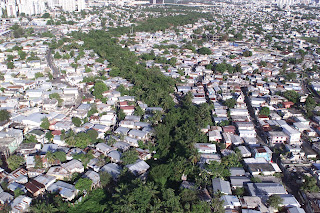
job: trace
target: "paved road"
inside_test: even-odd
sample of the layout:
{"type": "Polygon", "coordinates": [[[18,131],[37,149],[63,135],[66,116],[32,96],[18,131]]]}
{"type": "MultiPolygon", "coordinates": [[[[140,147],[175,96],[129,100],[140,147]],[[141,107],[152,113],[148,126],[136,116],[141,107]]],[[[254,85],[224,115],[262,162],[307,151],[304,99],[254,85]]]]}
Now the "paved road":
{"type": "Polygon", "coordinates": [[[263,143],[263,145],[267,145],[268,143],[266,135],[262,129],[262,128],[259,122],[258,121],[257,117],[251,103],[250,97],[248,95],[248,88],[246,87],[241,87],[241,91],[242,91],[245,97],[245,102],[250,116],[252,121],[253,121],[258,138],[262,139],[259,141],[263,143]]]}
{"type": "MultiPolygon", "coordinates": [[[[46,58],[48,65],[52,71],[53,75],[53,79],[52,83],[58,84],[60,83],[65,84],[69,87],[75,87],[69,83],[65,78],[62,74],[61,76],[60,70],[54,63],[54,61],[52,55],[51,49],[50,49],[47,51],[46,58]]],[[[84,95],[83,91],[78,89],[79,94],[77,99],[75,100],[74,105],[76,109],[82,102],[82,98],[84,95]]],[[[88,93],[87,95],[89,95],[88,93]]]]}

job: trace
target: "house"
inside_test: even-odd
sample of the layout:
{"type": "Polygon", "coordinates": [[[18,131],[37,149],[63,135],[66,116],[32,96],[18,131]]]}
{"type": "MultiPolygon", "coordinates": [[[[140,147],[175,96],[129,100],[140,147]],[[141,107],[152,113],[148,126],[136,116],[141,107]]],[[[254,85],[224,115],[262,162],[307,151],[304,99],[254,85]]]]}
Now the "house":
{"type": "Polygon", "coordinates": [[[1,192],[0,195],[0,202],[1,204],[10,203],[14,198],[15,197],[10,194],[6,192],[1,192]]]}
{"type": "Polygon", "coordinates": [[[87,165],[87,168],[91,168],[92,169],[96,172],[99,172],[101,166],[97,165],[99,164],[99,160],[98,158],[94,158],[90,160],[87,165]]]}
{"type": "Polygon", "coordinates": [[[223,205],[225,209],[233,209],[237,208],[241,206],[241,204],[238,198],[236,197],[238,196],[230,195],[222,195],[220,199],[222,202],[223,200],[223,205]]]}
{"type": "Polygon", "coordinates": [[[282,129],[282,130],[288,137],[288,142],[291,144],[299,144],[300,142],[301,132],[297,131],[299,130],[294,129],[288,125],[281,125],[282,129]]]}
{"type": "Polygon", "coordinates": [[[65,169],[60,166],[53,166],[52,168],[51,166],[47,173],[47,175],[53,176],[54,177],[59,180],[69,179],[72,175],[71,173],[70,173],[65,169]]]}
{"type": "Polygon", "coordinates": [[[302,208],[294,207],[292,207],[288,209],[287,212],[288,213],[305,213],[304,209],[302,208]]]}
{"type": "Polygon", "coordinates": [[[212,154],[217,152],[216,147],[216,145],[215,144],[205,143],[197,143],[194,145],[196,149],[197,149],[199,153],[208,154],[212,153],[212,154]]]}
{"type": "Polygon", "coordinates": [[[266,175],[272,175],[276,173],[277,172],[281,172],[281,171],[277,164],[273,163],[269,163],[265,158],[245,158],[244,161],[248,170],[253,176],[261,174],[266,175]]]}
{"type": "Polygon", "coordinates": [[[130,130],[128,133],[128,136],[131,137],[135,138],[139,140],[147,140],[148,138],[148,133],[140,130],[138,130],[132,129],[134,130],[130,130]]]}
{"type": "Polygon", "coordinates": [[[11,184],[11,182],[15,182],[19,183],[24,184],[28,182],[27,172],[26,170],[22,168],[19,168],[9,174],[8,179],[11,184]]]}
{"type": "Polygon", "coordinates": [[[214,154],[210,153],[208,154],[201,154],[200,157],[200,163],[205,163],[210,164],[212,160],[213,161],[221,162],[221,158],[219,154],[214,154]]]}
{"type": "Polygon", "coordinates": [[[105,155],[106,155],[110,152],[116,149],[113,149],[115,148],[109,146],[105,143],[98,143],[96,146],[96,148],[97,150],[105,155]]]}
{"type": "Polygon", "coordinates": [[[263,146],[261,147],[257,147],[253,148],[253,154],[254,158],[263,158],[267,160],[269,162],[271,161],[272,157],[272,152],[267,146],[263,146]]]}
{"type": "Polygon", "coordinates": [[[119,126],[121,127],[119,127],[113,132],[116,134],[125,135],[123,136],[127,135],[130,130],[129,128],[123,127],[119,126]]]}
{"type": "Polygon", "coordinates": [[[35,156],[27,156],[26,159],[26,168],[28,169],[36,167],[35,166],[35,156]]]}
{"type": "Polygon", "coordinates": [[[12,191],[13,192],[18,189],[19,189],[25,193],[27,193],[27,190],[26,190],[24,185],[14,182],[12,183],[11,183],[7,186],[8,190],[12,191]]]}
{"type": "Polygon", "coordinates": [[[27,211],[27,210],[29,207],[31,203],[32,199],[32,198],[22,195],[19,196],[12,201],[10,205],[11,205],[11,212],[14,213],[19,213],[27,211]]]}
{"type": "Polygon", "coordinates": [[[131,146],[135,147],[139,147],[138,140],[138,139],[127,136],[125,136],[124,139],[124,141],[131,145],[131,146]]]}
{"type": "Polygon", "coordinates": [[[230,176],[245,176],[245,170],[242,168],[235,167],[231,167],[229,170],[230,172],[230,176]]]}
{"type": "Polygon", "coordinates": [[[288,138],[288,134],[287,136],[284,132],[278,131],[272,131],[268,132],[268,139],[270,144],[273,145],[281,144],[286,142],[288,138]]]}
{"type": "Polygon", "coordinates": [[[36,197],[41,194],[45,191],[45,185],[42,184],[35,180],[32,180],[30,181],[26,184],[25,185],[26,189],[35,197],[36,197]]]}
{"type": "Polygon", "coordinates": [[[132,173],[136,175],[140,175],[146,172],[150,167],[145,161],[138,159],[135,163],[127,165],[126,166],[132,173]]]}
{"type": "Polygon", "coordinates": [[[113,179],[117,179],[118,178],[120,174],[122,169],[121,168],[120,166],[114,163],[110,163],[108,164],[107,164],[100,169],[100,172],[106,172],[110,174],[113,178],[113,179]]]}
{"type": "Polygon", "coordinates": [[[298,208],[302,206],[300,204],[292,194],[280,194],[282,195],[278,195],[282,198],[282,201],[280,205],[278,206],[283,207],[296,207],[298,208]]]}
{"type": "Polygon", "coordinates": [[[135,107],[133,106],[121,106],[120,109],[124,111],[123,112],[127,115],[132,115],[134,113],[135,107]]]}
{"type": "Polygon", "coordinates": [[[31,143],[24,143],[20,144],[17,150],[16,151],[16,152],[21,154],[23,155],[34,154],[39,150],[41,149],[41,144],[31,143]]]}
{"type": "Polygon", "coordinates": [[[262,202],[260,197],[254,196],[244,196],[240,199],[242,210],[243,213],[245,209],[250,210],[254,211],[253,212],[249,211],[246,213],[257,213],[252,209],[258,209],[260,210],[256,212],[258,213],[262,213],[261,212],[265,213],[269,212],[269,210],[262,202]]]}
{"type": "Polygon", "coordinates": [[[149,150],[145,149],[147,150],[139,149],[141,148],[136,148],[136,150],[138,153],[139,159],[146,161],[146,160],[151,159],[152,156],[149,150]]]}
{"type": "Polygon", "coordinates": [[[78,191],[79,190],[76,190],[75,186],[71,184],[66,183],[62,181],[57,181],[57,182],[48,187],[48,189],[47,190],[52,193],[58,192],[60,195],[62,197],[69,201],[73,200],[75,197],[78,191]]]}
{"type": "Polygon", "coordinates": [[[45,174],[47,175],[40,175],[34,178],[34,180],[43,185],[44,185],[45,189],[49,189],[47,188],[52,185],[56,180],[56,177],[52,176],[45,174]]]}
{"type": "Polygon", "coordinates": [[[251,182],[251,181],[248,177],[244,176],[230,176],[230,180],[232,188],[233,189],[239,188],[240,186],[240,188],[245,186],[245,184],[251,182]]]}
{"type": "Polygon", "coordinates": [[[255,138],[256,136],[256,132],[257,131],[253,130],[240,129],[239,131],[238,129],[240,137],[245,138],[255,138]]]}
{"type": "Polygon", "coordinates": [[[130,144],[125,142],[120,141],[116,142],[114,145],[113,143],[113,147],[124,152],[125,151],[129,149],[130,148],[130,144]]]}
{"type": "Polygon", "coordinates": [[[290,101],[285,101],[287,102],[282,102],[283,107],[289,109],[287,108],[291,108],[292,105],[293,107],[294,103],[290,101]]]}
{"type": "Polygon", "coordinates": [[[110,152],[106,155],[110,158],[111,161],[117,163],[121,161],[121,155],[118,151],[114,150],[110,152]]]}
{"type": "Polygon", "coordinates": [[[243,158],[250,157],[251,157],[251,153],[248,149],[247,147],[243,146],[239,146],[237,147],[240,151],[241,155],[243,158]]]}
{"type": "Polygon", "coordinates": [[[248,191],[251,196],[257,196],[261,198],[265,198],[275,194],[279,195],[283,194],[287,194],[287,193],[283,185],[279,183],[247,183],[247,187],[248,191]]]}
{"type": "Polygon", "coordinates": [[[91,180],[92,180],[92,186],[94,187],[99,186],[100,182],[100,176],[97,172],[90,170],[88,170],[83,176],[83,178],[87,178],[91,180]]]}
{"type": "Polygon", "coordinates": [[[73,159],[75,160],[72,160],[68,162],[61,165],[61,167],[68,171],[68,172],[72,174],[75,173],[83,173],[84,171],[84,167],[80,161],[73,159]]]}
{"type": "Polygon", "coordinates": [[[216,179],[212,179],[212,185],[214,193],[221,192],[221,193],[226,195],[230,195],[232,194],[230,184],[228,181],[225,181],[220,178],[214,178],[216,179]]]}
{"type": "Polygon", "coordinates": [[[219,141],[223,138],[222,137],[220,133],[220,131],[216,130],[213,130],[208,132],[209,141],[219,141]]]}
{"type": "Polygon", "coordinates": [[[232,145],[232,138],[233,134],[227,133],[222,133],[223,138],[227,149],[229,147],[232,145]]]}

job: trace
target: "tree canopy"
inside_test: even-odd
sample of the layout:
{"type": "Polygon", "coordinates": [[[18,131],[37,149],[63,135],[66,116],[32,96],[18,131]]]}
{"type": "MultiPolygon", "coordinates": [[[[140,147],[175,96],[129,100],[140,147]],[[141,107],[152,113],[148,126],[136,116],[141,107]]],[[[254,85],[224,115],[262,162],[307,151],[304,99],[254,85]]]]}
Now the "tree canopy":
{"type": "Polygon", "coordinates": [[[203,47],[201,47],[198,51],[199,54],[204,55],[208,55],[212,54],[212,52],[209,48],[203,47]]]}
{"type": "Polygon", "coordinates": [[[288,90],[284,92],[283,95],[285,98],[292,102],[296,104],[299,103],[300,97],[300,96],[296,91],[292,90],[288,90]]]}
{"type": "Polygon", "coordinates": [[[92,180],[88,178],[80,178],[75,185],[76,189],[80,190],[81,191],[89,191],[91,188],[92,184],[92,180]]]}
{"type": "Polygon", "coordinates": [[[262,115],[269,116],[270,115],[270,111],[269,107],[262,107],[260,110],[259,114],[262,115]]]}
{"type": "Polygon", "coordinates": [[[42,120],[41,124],[40,125],[41,128],[44,129],[49,129],[50,123],[47,117],[44,117],[42,120]]]}
{"type": "Polygon", "coordinates": [[[7,160],[8,165],[9,169],[14,170],[16,170],[18,168],[22,165],[23,165],[25,161],[23,157],[18,155],[11,155],[7,160]]]}
{"type": "Polygon", "coordinates": [[[0,110],[0,121],[3,122],[1,121],[6,121],[10,119],[11,115],[7,110],[0,110]]]}
{"type": "Polygon", "coordinates": [[[98,99],[102,99],[103,97],[103,92],[107,91],[108,89],[107,85],[104,83],[100,81],[96,82],[93,88],[93,90],[92,94],[98,99]]]}

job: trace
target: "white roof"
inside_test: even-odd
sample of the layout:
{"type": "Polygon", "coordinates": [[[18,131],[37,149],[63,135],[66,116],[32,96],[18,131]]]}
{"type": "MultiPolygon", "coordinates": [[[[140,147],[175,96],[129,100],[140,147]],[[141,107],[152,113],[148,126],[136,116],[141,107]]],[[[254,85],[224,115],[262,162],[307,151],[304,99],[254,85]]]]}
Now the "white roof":
{"type": "Polygon", "coordinates": [[[144,171],[149,169],[150,167],[145,161],[141,160],[137,160],[134,164],[130,164],[125,166],[132,172],[136,174],[136,173],[140,173],[144,171]]]}

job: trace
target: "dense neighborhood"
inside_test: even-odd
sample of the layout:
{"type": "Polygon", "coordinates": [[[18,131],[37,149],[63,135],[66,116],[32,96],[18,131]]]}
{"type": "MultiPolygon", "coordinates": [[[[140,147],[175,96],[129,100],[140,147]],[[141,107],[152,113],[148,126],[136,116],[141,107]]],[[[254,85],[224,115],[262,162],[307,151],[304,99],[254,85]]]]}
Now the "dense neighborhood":
{"type": "Polygon", "coordinates": [[[285,212],[289,213],[320,212],[320,160],[320,85],[319,81],[320,45],[319,35],[320,27],[319,11],[315,2],[286,5],[247,1],[235,2],[192,3],[183,5],[142,2],[130,5],[114,2],[96,1],[76,11],[58,7],[45,9],[38,15],[21,14],[17,17],[2,14],[0,33],[0,136],[1,163],[0,168],[0,210],[6,212],[234,212],[250,213],[285,212]]]}

